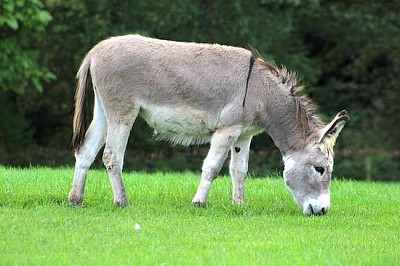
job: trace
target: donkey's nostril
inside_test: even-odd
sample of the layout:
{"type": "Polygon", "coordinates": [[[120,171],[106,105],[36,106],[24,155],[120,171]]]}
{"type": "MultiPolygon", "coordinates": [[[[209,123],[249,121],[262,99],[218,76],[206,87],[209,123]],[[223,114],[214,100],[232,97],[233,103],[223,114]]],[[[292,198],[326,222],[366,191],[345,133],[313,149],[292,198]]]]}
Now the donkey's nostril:
{"type": "Polygon", "coordinates": [[[311,215],[314,215],[314,211],[312,206],[313,205],[309,204],[309,208],[311,212],[310,216],[311,215]]]}
{"type": "Polygon", "coordinates": [[[322,207],[319,211],[315,211],[314,209],[314,214],[317,215],[324,215],[328,212],[328,208],[322,207]]]}

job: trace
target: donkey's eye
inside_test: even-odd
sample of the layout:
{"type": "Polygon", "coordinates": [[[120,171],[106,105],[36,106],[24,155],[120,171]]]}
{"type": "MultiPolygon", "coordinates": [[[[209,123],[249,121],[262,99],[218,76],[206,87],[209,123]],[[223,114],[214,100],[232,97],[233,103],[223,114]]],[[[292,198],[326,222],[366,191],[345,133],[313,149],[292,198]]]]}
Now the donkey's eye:
{"type": "Polygon", "coordinates": [[[316,171],[322,175],[323,175],[324,171],[324,168],[322,167],[314,167],[316,171]]]}

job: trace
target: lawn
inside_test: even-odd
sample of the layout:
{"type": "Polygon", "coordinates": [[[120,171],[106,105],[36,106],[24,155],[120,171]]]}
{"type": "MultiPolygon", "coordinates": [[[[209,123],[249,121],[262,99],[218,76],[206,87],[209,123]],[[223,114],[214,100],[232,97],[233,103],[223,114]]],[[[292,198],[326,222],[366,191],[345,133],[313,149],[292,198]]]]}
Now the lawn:
{"type": "Polygon", "coordinates": [[[190,205],[200,177],[193,173],[125,173],[124,178],[130,205],[122,210],[112,205],[112,191],[105,171],[91,170],[88,178],[84,208],[69,207],[67,196],[72,180],[73,168],[58,169],[40,168],[21,169],[0,167],[0,265],[400,265],[400,184],[374,183],[334,180],[331,185],[332,206],[327,216],[304,217],[299,207],[295,204],[289,191],[285,189],[282,179],[277,177],[259,178],[248,178],[246,186],[247,205],[243,206],[231,206],[231,183],[228,177],[218,178],[213,185],[207,208],[196,208],[190,205]]]}

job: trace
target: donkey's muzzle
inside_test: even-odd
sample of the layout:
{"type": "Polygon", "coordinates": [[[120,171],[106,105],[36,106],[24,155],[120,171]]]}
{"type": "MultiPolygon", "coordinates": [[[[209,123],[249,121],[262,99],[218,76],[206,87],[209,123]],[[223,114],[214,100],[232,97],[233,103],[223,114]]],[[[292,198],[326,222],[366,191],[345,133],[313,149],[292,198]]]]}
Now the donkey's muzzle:
{"type": "Polygon", "coordinates": [[[329,192],[322,194],[315,198],[313,197],[309,198],[302,204],[303,212],[304,215],[309,216],[316,215],[316,216],[328,214],[327,213],[330,207],[330,196],[329,192]]]}

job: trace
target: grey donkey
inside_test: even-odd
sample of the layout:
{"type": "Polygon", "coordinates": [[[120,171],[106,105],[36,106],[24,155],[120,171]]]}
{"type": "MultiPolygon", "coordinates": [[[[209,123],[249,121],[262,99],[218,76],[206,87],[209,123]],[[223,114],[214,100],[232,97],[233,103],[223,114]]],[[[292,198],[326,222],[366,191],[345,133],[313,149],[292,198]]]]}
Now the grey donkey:
{"type": "Polygon", "coordinates": [[[198,206],[204,206],[212,184],[230,151],[230,173],[233,185],[232,200],[234,204],[244,204],[245,179],[247,174],[250,144],[253,136],[266,130],[282,154],[284,163],[284,180],[305,215],[322,215],[327,213],[330,207],[330,196],[329,185],[333,168],[333,148],[336,138],[348,119],[347,111],[340,111],[329,124],[325,125],[315,113],[311,100],[299,93],[301,89],[296,74],[262,59],[255,53],[246,49],[215,44],[204,44],[161,40],[135,35],[125,35],[103,40],[89,51],[83,61],[78,72],[72,145],[75,151],[76,162],[73,185],[68,198],[71,204],[80,205],[83,201],[87,172],[99,151],[104,145],[103,161],[110,179],[114,196],[114,205],[126,206],[128,202],[122,178],[124,155],[130,131],[137,117],[141,116],[155,131],[157,138],[184,145],[210,143],[209,151],[203,163],[200,183],[192,202],[198,206]],[[90,125],[85,111],[90,86],[94,91],[94,108],[93,119],[90,125]]]}

